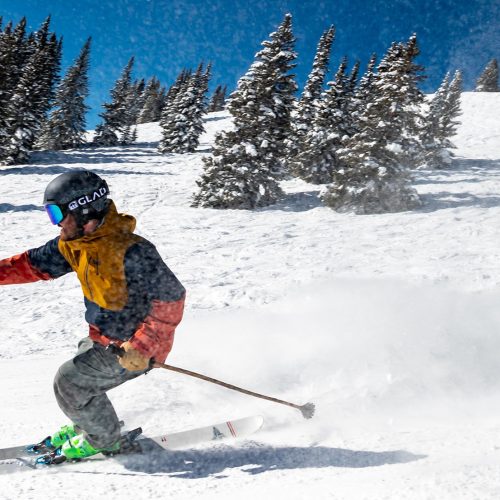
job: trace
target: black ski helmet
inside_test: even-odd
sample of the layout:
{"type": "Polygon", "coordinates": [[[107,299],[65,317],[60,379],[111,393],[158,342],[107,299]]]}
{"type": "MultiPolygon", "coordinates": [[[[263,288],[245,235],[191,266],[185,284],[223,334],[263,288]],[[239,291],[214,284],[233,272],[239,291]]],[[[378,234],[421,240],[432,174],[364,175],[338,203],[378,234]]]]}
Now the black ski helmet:
{"type": "Polygon", "coordinates": [[[57,205],[64,217],[69,213],[73,214],[78,225],[82,226],[91,219],[102,219],[106,213],[109,205],[107,197],[109,193],[109,189],[106,181],[96,174],[87,170],[82,169],[65,173],[60,175],[51,181],[47,186],[45,190],[43,202],[44,206],[51,205],[57,205]]]}

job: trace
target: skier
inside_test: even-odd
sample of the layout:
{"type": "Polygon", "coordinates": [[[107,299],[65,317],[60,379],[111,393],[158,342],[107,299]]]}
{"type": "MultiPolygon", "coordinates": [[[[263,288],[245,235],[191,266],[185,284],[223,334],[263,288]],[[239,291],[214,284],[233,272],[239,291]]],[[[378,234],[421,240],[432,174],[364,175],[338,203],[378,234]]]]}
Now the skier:
{"type": "Polygon", "coordinates": [[[72,422],[42,441],[37,449],[45,451],[56,451],[69,459],[85,458],[101,452],[120,452],[120,422],[105,392],[149,371],[154,361],[163,362],[172,348],[175,329],[182,319],[185,295],[184,287],[162,260],[153,244],[134,233],[135,219],[131,216],[118,213],[113,201],[108,198],[109,190],[106,182],[92,171],[76,170],[58,176],[47,185],[43,203],[51,222],[61,228],[60,235],[42,246],[0,261],[0,284],[17,284],[54,279],[72,271],[76,272],[82,288],[86,310],[85,317],[89,325],[89,335],[79,342],[77,355],[59,368],[54,381],[55,396],[61,409],[72,422]],[[110,346],[121,347],[120,357],[110,346]]]}

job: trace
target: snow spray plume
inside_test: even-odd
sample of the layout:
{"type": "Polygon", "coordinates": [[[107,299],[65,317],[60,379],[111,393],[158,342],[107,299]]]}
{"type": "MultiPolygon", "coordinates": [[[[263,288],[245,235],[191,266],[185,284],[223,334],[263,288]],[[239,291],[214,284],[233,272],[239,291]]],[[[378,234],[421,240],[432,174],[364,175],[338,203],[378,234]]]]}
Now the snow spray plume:
{"type": "Polygon", "coordinates": [[[153,367],[166,369],[204,380],[224,387],[233,390],[252,396],[288,406],[295,408],[301,411],[304,418],[309,419],[313,417],[315,410],[315,405],[312,403],[307,403],[301,406],[296,404],[247,390],[207,376],[181,368],[161,363],[154,362],[153,367]]]}
{"type": "MultiPolygon", "coordinates": [[[[302,414],[304,418],[308,419],[312,418],[315,412],[315,405],[312,403],[307,403],[301,406],[293,403],[247,390],[202,374],[181,368],[157,362],[151,359],[150,364],[150,368],[161,368],[183,374],[187,375],[207,381],[224,387],[233,390],[255,397],[278,403],[298,409],[302,414]]],[[[121,356],[124,354],[124,350],[115,344],[111,344],[106,348],[113,351],[117,356],[121,356]]]]}

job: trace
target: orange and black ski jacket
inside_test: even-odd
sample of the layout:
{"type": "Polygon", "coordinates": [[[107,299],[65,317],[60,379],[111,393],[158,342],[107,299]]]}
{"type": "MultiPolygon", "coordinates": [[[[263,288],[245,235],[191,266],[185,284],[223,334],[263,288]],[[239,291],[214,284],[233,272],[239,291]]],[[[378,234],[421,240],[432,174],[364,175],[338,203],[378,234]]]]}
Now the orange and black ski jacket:
{"type": "Polygon", "coordinates": [[[85,317],[90,326],[90,337],[95,341],[105,345],[130,341],[134,348],[147,357],[163,363],[172,347],[175,330],[182,318],[185,295],[185,289],[173,273],[162,260],[154,245],[134,233],[135,221],[133,217],[117,213],[115,206],[112,202],[102,225],[91,234],[72,241],[62,241],[57,237],[38,248],[32,249],[8,259],[0,260],[0,284],[18,284],[57,278],[72,271],[76,272],[82,288],[86,309],[85,317]]]}

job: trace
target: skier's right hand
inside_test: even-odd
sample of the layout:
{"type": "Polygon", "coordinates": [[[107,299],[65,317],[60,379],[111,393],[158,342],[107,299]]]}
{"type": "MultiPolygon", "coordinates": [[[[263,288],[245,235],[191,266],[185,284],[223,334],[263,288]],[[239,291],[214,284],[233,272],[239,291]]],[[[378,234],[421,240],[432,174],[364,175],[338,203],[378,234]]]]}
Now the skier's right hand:
{"type": "Polygon", "coordinates": [[[147,369],[150,364],[150,360],[144,356],[131,345],[130,342],[126,342],[121,345],[121,349],[125,352],[117,359],[122,367],[130,371],[143,371],[147,369]]]}

